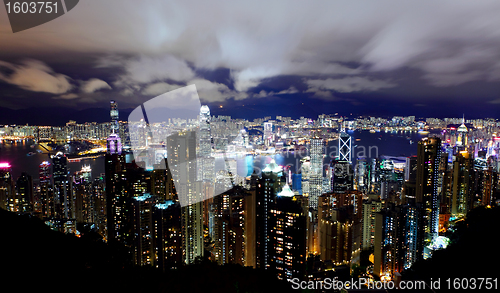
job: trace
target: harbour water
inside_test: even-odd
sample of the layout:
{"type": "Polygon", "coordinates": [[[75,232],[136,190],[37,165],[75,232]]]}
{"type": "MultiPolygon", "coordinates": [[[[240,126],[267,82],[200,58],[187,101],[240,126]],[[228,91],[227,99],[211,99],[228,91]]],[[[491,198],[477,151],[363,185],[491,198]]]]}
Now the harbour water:
{"type": "MultiPolygon", "coordinates": [[[[373,158],[385,155],[390,156],[407,156],[416,155],[417,151],[417,142],[425,136],[414,132],[381,132],[371,133],[368,131],[354,131],[349,133],[352,137],[353,157],[362,156],[369,158],[373,158]]],[[[8,162],[12,167],[14,180],[23,172],[27,172],[36,180],[39,175],[38,165],[45,160],[51,162],[48,153],[40,153],[36,150],[43,150],[38,146],[30,147],[34,143],[28,139],[27,141],[16,142],[12,143],[5,141],[0,144],[0,162],[8,162]],[[32,152],[32,156],[27,154],[32,152]]],[[[252,173],[254,168],[261,169],[273,159],[281,166],[290,165],[293,171],[298,170],[301,157],[302,158],[309,155],[307,151],[301,152],[279,152],[273,155],[258,157],[249,156],[241,158],[236,158],[237,164],[237,174],[244,176],[252,173]]],[[[90,165],[93,177],[97,177],[104,172],[104,157],[100,157],[93,159],[88,159],[77,162],[68,162],[69,172],[75,172],[80,170],[83,165],[90,165]]],[[[328,142],[325,148],[326,153],[325,164],[329,163],[332,157],[337,156],[338,141],[334,140],[328,142]]],[[[222,160],[215,164],[225,164],[222,160]]]]}

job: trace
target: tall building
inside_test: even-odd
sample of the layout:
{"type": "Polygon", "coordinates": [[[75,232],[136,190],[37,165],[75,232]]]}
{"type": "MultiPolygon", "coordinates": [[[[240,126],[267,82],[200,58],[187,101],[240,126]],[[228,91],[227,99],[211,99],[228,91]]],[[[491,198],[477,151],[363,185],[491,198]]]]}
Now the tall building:
{"type": "Polygon", "coordinates": [[[300,203],[295,199],[293,194],[288,185],[285,185],[282,191],[278,193],[270,210],[269,217],[269,268],[277,274],[278,279],[289,281],[294,278],[303,278],[305,270],[306,254],[306,216],[300,203]]]}
{"type": "Polygon", "coordinates": [[[264,143],[267,146],[271,145],[271,144],[273,140],[273,126],[272,122],[265,122],[264,125],[263,137],[264,143]]]}
{"type": "Polygon", "coordinates": [[[395,274],[409,268],[417,261],[423,258],[423,236],[419,228],[422,210],[416,206],[406,205],[397,206],[390,204],[388,208],[383,210],[375,215],[374,261],[374,268],[373,273],[380,277],[385,276],[390,278],[394,278],[395,274]]]}
{"type": "Polygon", "coordinates": [[[262,177],[258,179],[258,182],[256,188],[256,268],[268,269],[270,265],[270,261],[269,232],[271,228],[269,223],[270,211],[275,199],[277,193],[281,191],[281,187],[285,180],[282,168],[276,164],[274,160],[273,159],[262,171],[262,177]]]}
{"type": "Polygon", "coordinates": [[[214,198],[215,215],[215,234],[214,257],[218,264],[232,263],[247,266],[254,266],[255,260],[255,190],[249,191],[239,186],[237,186],[232,189],[214,198]]]}
{"type": "Polygon", "coordinates": [[[368,249],[374,245],[375,231],[375,214],[382,209],[382,202],[378,200],[371,200],[371,199],[363,203],[362,222],[362,236],[361,245],[362,249],[368,249]]]}
{"type": "MultiPolygon", "coordinates": [[[[207,105],[203,105],[200,109],[199,122],[199,145],[197,155],[199,159],[197,169],[198,167],[198,180],[205,181],[213,183],[215,172],[215,161],[212,155],[212,143],[210,121],[211,121],[210,110],[207,105]]],[[[209,198],[212,196],[205,196],[205,198],[209,198]]]]}
{"type": "Polygon", "coordinates": [[[426,243],[430,243],[438,234],[439,222],[439,196],[438,189],[440,172],[439,171],[439,166],[441,158],[441,140],[437,137],[423,138],[418,144],[417,153],[417,167],[416,190],[416,202],[421,204],[424,210],[423,219],[421,227],[423,227],[426,243]]]}
{"type": "Polygon", "coordinates": [[[197,257],[203,257],[204,253],[203,226],[202,181],[197,181],[196,152],[197,141],[196,138],[196,133],[187,131],[174,134],[167,137],[167,150],[169,158],[169,166],[181,206],[181,217],[183,252],[184,263],[188,264],[193,263],[197,257]]]}
{"type": "Polygon", "coordinates": [[[309,207],[317,210],[318,202],[318,198],[323,192],[323,163],[324,147],[324,143],[323,139],[317,138],[310,139],[310,144],[311,170],[309,176],[309,207]]]}
{"type": "Polygon", "coordinates": [[[345,161],[351,163],[352,161],[352,140],[350,135],[346,132],[344,127],[342,127],[339,137],[339,149],[338,147],[339,153],[339,161],[345,161]]]}
{"type": "Polygon", "coordinates": [[[455,218],[464,217],[472,207],[472,195],[471,197],[473,180],[473,160],[472,155],[464,150],[457,155],[453,165],[453,182],[452,187],[451,210],[451,216],[455,218]]]}
{"type": "Polygon", "coordinates": [[[41,205],[42,217],[54,217],[54,212],[55,204],[53,196],[52,183],[51,164],[47,161],[43,161],[39,166],[39,181],[40,187],[39,194],[39,200],[41,205]]]}
{"type": "Polygon", "coordinates": [[[344,193],[349,191],[354,190],[354,185],[352,165],[346,161],[334,161],[331,163],[332,173],[332,186],[333,192],[338,193],[344,193]]]}
{"type": "Polygon", "coordinates": [[[319,198],[318,213],[318,239],[320,256],[322,260],[331,260],[335,265],[349,264],[353,258],[358,257],[357,255],[360,249],[361,239],[362,200],[362,193],[358,191],[350,191],[343,193],[330,193],[324,194],[319,198]]]}
{"type": "Polygon", "coordinates": [[[33,200],[34,202],[33,193],[33,181],[31,176],[24,171],[18,179],[17,179],[15,188],[16,196],[18,200],[18,211],[21,213],[31,213],[33,210],[33,200]]]}
{"type": "Polygon", "coordinates": [[[110,102],[110,109],[111,125],[111,129],[113,134],[119,134],[119,120],[118,122],[119,117],[118,106],[116,102],[112,100],[110,102]]]}
{"type": "Polygon", "coordinates": [[[0,208],[4,209],[9,210],[15,206],[13,194],[12,169],[11,165],[8,163],[0,163],[0,208]]]}
{"type": "Polygon", "coordinates": [[[71,190],[69,190],[69,173],[67,165],[67,157],[61,152],[59,152],[51,156],[53,172],[54,192],[54,198],[57,203],[56,213],[58,217],[63,217],[67,219],[75,217],[71,213],[72,205],[71,194],[71,190]]]}
{"type": "Polygon", "coordinates": [[[112,154],[108,148],[108,152],[105,156],[105,175],[106,187],[105,191],[106,197],[107,235],[107,239],[109,243],[118,242],[125,244],[130,234],[128,225],[128,202],[127,179],[128,179],[125,161],[125,155],[121,154],[113,153],[112,154]]]}

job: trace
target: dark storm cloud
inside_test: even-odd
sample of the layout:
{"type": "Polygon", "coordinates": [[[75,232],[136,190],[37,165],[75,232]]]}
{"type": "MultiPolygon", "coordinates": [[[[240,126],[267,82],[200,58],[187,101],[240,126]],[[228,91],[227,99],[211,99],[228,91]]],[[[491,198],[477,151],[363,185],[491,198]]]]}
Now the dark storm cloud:
{"type": "Polygon", "coordinates": [[[116,1],[86,1],[84,5],[79,5],[69,14],[41,26],[15,34],[11,34],[6,17],[0,20],[0,56],[16,56],[16,52],[27,57],[60,54],[66,55],[88,53],[99,57],[86,67],[95,69],[96,77],[78,78],[40,68],[37,77],[51,81],[42,87],[38,82],[27,83],[20,67],[12,69],[19,73],[17,79],[3,77],[3,81],[30,91],[40,90],[60,95],[55,99],[75,102],[87,97],[88,101],[109,98],[99,92],[105,90],[129,103],[140,102],[139,96],[148,97],[195,82],[204,101],[213,102],[303,93],[322,100],[346,100],[338,94],[381,92],[391,93],[406,83],[403,76],[392,77],[390,72],[400,72],[404,69],[417,71],[419,81],[423,80],[428,88],[449,88],[477,81],[496,83],[500,80],[500,1],[218,1],[116,1]],[[263,83],[281,76],[298,76],[302,78],[301,84],[288,84],[276,89],[258,89],[263,83]],[[220,70],[229,69],[229,80],[225,81],[211,79],[200,73],[220,70]],[[100,69],[115,72],[106,80],[97,77],[100,69]]]}

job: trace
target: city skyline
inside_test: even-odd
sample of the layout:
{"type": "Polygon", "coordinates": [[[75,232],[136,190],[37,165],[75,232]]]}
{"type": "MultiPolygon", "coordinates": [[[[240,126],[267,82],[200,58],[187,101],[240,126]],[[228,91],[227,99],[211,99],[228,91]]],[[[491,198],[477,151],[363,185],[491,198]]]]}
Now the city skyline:
{"type": "Polygon", "coordinates": [[[49,279],[62,288],[73,288],[84,277],[84,288],[100,281],[112,285],[112,290],[237,292],[340,291],[401,288],[437,291],[449,289],[498,289],[498,261],[496,233],[500,220],[500,2],[491,0],[397,1],[284,1],[231,2],[226,0],[150,1],[113,0],[105,1],[9,2],[0,8],[0,30],[0,251],[5,253],[5,267],[26,270],[19,278],[44,285],[49,279]],[[21,26],[16,21],[34,16],[30,5],[42,4],[37,16],[21,26]],[[25,29],[42,20],[43,24],[25,29]]]}

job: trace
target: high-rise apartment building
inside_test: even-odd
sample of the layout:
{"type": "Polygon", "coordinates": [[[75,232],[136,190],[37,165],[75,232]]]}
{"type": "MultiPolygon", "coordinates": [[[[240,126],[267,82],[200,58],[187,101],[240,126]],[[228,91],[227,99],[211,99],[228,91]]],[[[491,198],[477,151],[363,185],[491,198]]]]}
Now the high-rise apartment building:
{"type": "Polygon", "coordinates": [[[440,172],[439,171],[439,166],[441,158],[441,139],[437,137],[423,138],[418,144],[417,153],[417,167],[416,190],[416,202],[421,203],[424,210],[421,226],[423,228],[425,237],[424,238],[427,243],[431,242],[438,234],[439,220],[439,197],[438,188],[440,172]]]}

